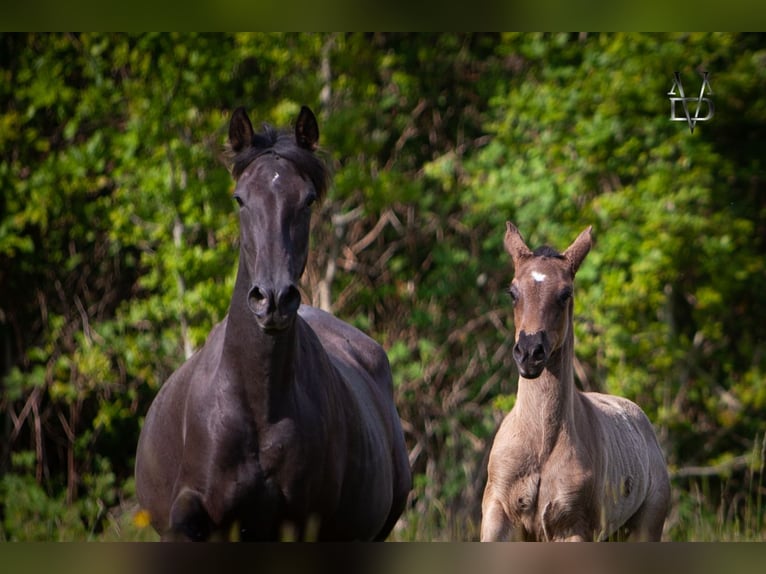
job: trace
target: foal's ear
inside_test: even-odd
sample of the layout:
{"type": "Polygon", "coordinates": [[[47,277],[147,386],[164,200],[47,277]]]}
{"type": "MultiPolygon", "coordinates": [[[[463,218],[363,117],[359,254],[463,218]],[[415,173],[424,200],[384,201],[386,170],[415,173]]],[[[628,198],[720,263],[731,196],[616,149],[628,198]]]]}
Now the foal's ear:
{"type": "Polygon", "coordinates": [[[295,126],[295,138],[299,146],[310,151],[316,150],[318,144],[319,132],[317,121],[315,116],[308,106],[302,106],[295,126]]]}
{"type": "Polygon", "coordinates": [[[566,250],[563,255],[570,264],[572,268],[573,275],[575,274],[591,248],[592,244],[591,234],[592,226],[588,226],[585,230],[581,232],[571,245],[566,250]]]}
{"type": "Polygon", "coordinates": [[[534,255],[524,242],[524,240],[519,231],[514,224],[507,220],[506,225],[506,232],[504,242],[505,249],[510,255],[514,263],[514,267],[518,267],[518,262],[522,259],[528,258],[534,255]]]}
{"type": "Polygon", "coordinates": [[[238,107],[233,113],[230,121],[229,130],[229,143],[233,152],[237,153],[251,144],[254,136],[254,131],[248,115],[243,107],[238,107]]]}

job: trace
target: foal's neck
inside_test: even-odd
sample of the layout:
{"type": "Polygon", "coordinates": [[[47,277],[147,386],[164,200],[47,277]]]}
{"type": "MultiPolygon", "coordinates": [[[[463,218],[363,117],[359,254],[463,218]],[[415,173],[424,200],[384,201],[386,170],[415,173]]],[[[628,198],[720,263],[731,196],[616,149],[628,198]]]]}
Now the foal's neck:
{"type": "Polygon", "coordinates": [[[550,453],[562,433],[574,433],[574,411],[576,396],[573,371],[574,345],[571,324],[563,345],[552,354],[544,371],[537,379],[519,378],[517,398],[515,409],[519,410],[518,414],[525,420],[533,435],[532,442],[538,446],[541,457],[550,453]]]}

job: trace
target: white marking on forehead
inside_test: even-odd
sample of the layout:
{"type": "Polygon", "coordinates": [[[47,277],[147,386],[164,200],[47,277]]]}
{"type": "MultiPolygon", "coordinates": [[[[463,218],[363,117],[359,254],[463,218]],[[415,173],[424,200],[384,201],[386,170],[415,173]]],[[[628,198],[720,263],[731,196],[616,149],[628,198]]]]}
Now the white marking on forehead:
{"type": "Polygon", "coordinates": [[[279,178],[280,177],[279,173],[275,173],[271,181],[273,185],[279,178]]]}
{"type": "Polygon", "coordinates": [[[544,274],[537,271],[532,271],[532,276],[535,282],[541,283],[545,280],[547,276],[544,274]]]}

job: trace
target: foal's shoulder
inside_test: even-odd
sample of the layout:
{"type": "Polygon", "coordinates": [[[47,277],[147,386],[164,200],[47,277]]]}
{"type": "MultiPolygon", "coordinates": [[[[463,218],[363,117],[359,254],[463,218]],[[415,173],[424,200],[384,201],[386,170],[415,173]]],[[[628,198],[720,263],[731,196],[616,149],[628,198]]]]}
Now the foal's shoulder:
{"type": "Polygon", "coordinates": [[[647,417],[643,410],[634,402],[624,397],[616,395],[594,392],[587,392],[582,395],[599,411],[610,418],[622,420],[640,421],[640,423],[649,422],[647,417]]]}

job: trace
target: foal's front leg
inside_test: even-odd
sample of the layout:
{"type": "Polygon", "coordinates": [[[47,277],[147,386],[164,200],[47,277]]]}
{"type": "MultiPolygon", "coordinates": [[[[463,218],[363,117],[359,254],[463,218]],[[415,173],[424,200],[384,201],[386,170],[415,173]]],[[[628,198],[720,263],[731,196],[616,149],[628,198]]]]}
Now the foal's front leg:
{"type": "Polygon", "coordinates": [[[481,541],[486,542],[508,540],[511,529],[510,521],[507,516],[501,505],[495,501],[483,504],[481,528],[481,541]]]}
{"type": "Polygon", "coordinates": [[[481,529],[481,542],[506,541],[524,541],[528,539],[525,530],[522,525],[516,523],[508,516],[501,503],[496,500],[488,502],[486,500],[483,505],[481,529]]]}

